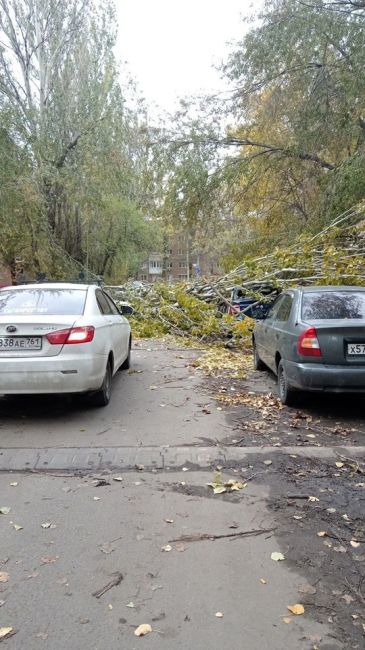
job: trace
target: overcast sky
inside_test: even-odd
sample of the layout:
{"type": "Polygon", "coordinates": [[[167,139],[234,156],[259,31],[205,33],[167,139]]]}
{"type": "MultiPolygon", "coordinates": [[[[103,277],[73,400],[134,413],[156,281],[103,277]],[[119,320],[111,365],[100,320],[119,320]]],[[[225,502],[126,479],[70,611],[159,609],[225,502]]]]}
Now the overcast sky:
{"type": "Polygon", "coordinates": [[[155,103],[165,110],[172,111],[177,97],[199,93],[199,91],[219,90],[223,88],[219,75],[211,66],[223,60],[227,51],[226,42],[241,38],[245,28],[239,16],[249,14],[260,4],[260,0],[169,0],[115,0],[119,23],[118,56],[127,61],[131,72],[138,82],[140,90],[149,103],[155,103]]]}

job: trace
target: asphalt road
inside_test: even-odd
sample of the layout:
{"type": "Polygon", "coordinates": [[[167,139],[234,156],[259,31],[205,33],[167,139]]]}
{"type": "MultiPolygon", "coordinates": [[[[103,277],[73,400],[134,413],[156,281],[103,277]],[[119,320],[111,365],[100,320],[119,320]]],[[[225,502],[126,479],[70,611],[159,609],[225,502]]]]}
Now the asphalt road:
{"type": "Polygon", "coordinates": [[[307,606],[303,615],[290,614],[287,606],[304,602],[301,588],[306,582],[305,566],[298,571],[293,562],[271,560],[272,552],[288,553],[290,544],[278,535],[280,524],[273,509],[268,507],[268,486],[250,479],[271,470],[266,456],[275,446],[237,451],[236,462],[223,468],[222,481],[249,478],[245,487],[228,494],[215,494],[206,484],[217,479],[206,440],[218,441],[212,455],[223,453],[220,443],[231,432],[230,413],[216,402],[191,364],[197,353],[191,350],[167,350],[150,343],[134,349],[132,370],[117,375],[110,406],[100,410],[77,400],[46,398],[1,400],[0,405],[0,461],[13,453],[21,471],[33,466],[33,472],[13,471],[3,465],[0,475],[0,507],[12,508],[0,517],[0,627],[12,627],[16,633],[3,641],[4,647],[19,650],[49,649],[108,650],[140,648],[178,650],[221,650],[222,646],[247,650],[314,650],[335,650],[361,646],[343,644],[326,617],[320,621],[307,606]],[[86,472],[81,455],[102,451],[107,455],[125,449],[127,462],[92,465],[86,472]],[[44,450],[55,461],[48,467],[34,464],[34,456],[44,450]],[[80,451],[80,465],[65,466],[68,449],[80,451]],[[124,578],[99,598],[93,595],[117,575],[124,578]],[[179,542],[182,535],[227,536],[222,538],[179,542]],[[153,631],[139,639],[133,633],[140,624],[149,624],[153,631]],[[133,457],[144,460],[138,470],[130,471],[133,457]],[[181,463],[169,463],[177,449],[181,463]],[[163,464],[151,462],[162,453],[163,464]],[[239,532],[259,532],[240,537],[239,532]],[[138,449],[145,455],[132,455],[138,449]],[[106,483],[96,487],[100,478],[106,483]]]}

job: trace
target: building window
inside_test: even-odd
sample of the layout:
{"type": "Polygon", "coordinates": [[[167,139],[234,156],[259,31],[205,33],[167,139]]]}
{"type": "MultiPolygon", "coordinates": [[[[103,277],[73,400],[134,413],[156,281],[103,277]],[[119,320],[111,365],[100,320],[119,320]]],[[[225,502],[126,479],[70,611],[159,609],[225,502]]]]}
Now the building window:
{"type": "Polygon", "coordinates": [[[172,269],[173,265],[172,262],[166,262],[166,269],[172,269]]]}
{"type": "Polygon", "coordinates": [[[179,274],[181,275],[178,275],[179,280],[183,281],[186,280],[187,280],[187,275],[179,274]]]}
{"type": "Polygon", "coordinates": [[[187,268],[187,262],[185,261],[180,261],[179,264],[179,268],[187,268]]]}
{"type": "Polygon", "coordinates": [[[180,248],[178,249],[177,250],[177,255],[181,255],[184,254],[184,250],[180,248]]]}

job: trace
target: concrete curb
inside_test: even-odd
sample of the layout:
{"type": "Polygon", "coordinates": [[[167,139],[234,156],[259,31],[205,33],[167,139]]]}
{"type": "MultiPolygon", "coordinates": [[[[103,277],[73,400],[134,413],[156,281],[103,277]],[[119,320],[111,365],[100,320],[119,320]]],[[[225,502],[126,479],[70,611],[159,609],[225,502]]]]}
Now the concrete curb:
{"type": "Polygon", "coordinates": [[[239,448],[186,446],[188,447],[123,447],[55,448],[40,449],[28,448],[16,448],[0,450],[0,471],[22,471],[45,472],[64,471],[72,473],[79,471],[88,472],[107,470],[133,470],[138,465],[142,465],[148,470],[179,469],[184,466],[197,469],[210,468],[217,465],[224,467],[234,466],[245,461],[250,455],[260,455],[271,456],[279,454],[293,454],[299,457],[315,458],[325,460],[338,458],[338,454],[348,458],[365,457],[365,446],[341,447],[297,447],[293,446],[277,447],[251,447],[239,448]]]}

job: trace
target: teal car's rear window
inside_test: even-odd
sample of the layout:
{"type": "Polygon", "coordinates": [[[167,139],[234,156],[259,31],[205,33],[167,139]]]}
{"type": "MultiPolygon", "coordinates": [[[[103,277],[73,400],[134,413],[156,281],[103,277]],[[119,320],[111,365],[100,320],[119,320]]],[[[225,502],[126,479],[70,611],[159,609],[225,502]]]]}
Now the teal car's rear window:
{"type": "Polygon", "coordinates": [[[365,292],[343,291],[330,291],[322,292],[317,292],[303,293],[302,304],[302,320],[306,321],[319,320],[365,319],[365,292]]]}

